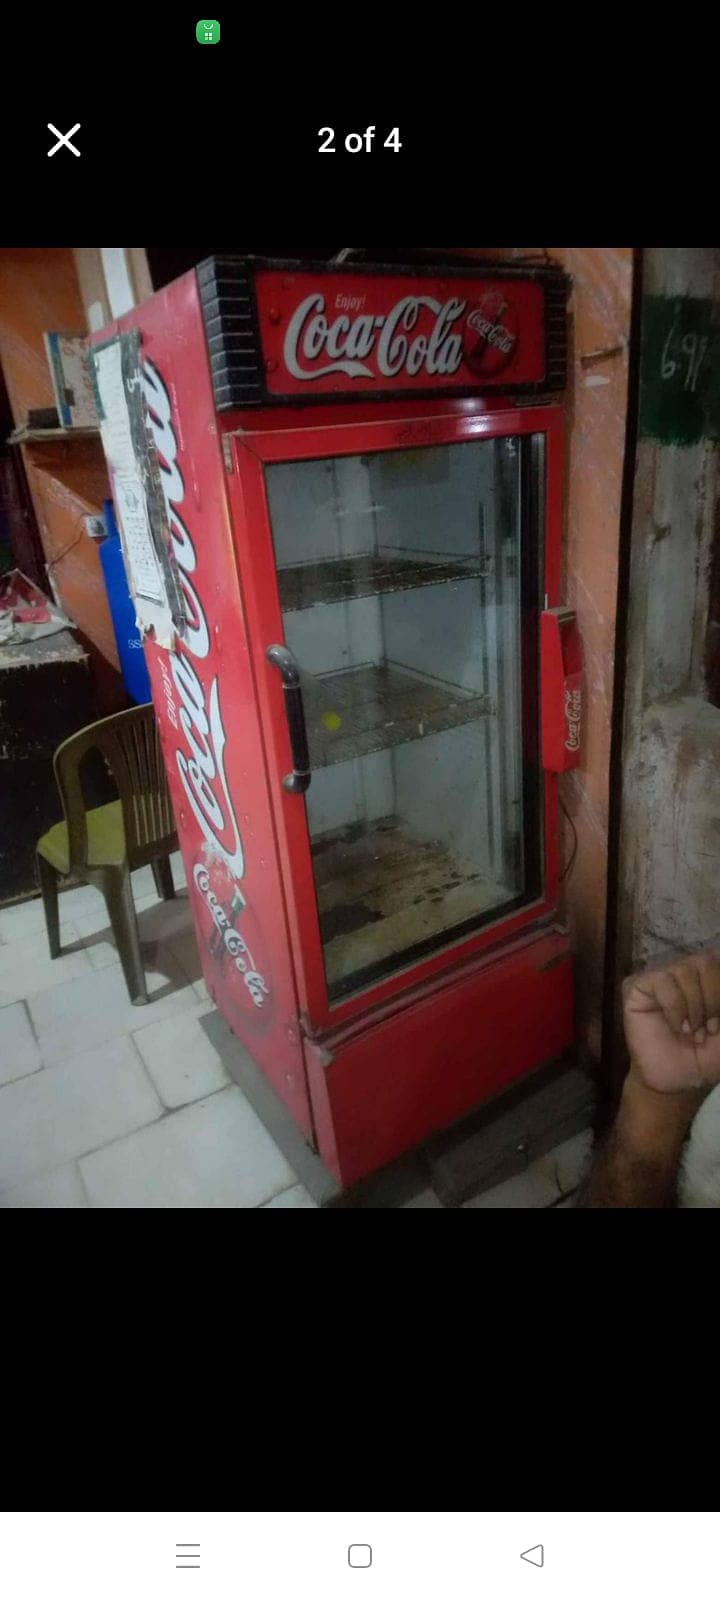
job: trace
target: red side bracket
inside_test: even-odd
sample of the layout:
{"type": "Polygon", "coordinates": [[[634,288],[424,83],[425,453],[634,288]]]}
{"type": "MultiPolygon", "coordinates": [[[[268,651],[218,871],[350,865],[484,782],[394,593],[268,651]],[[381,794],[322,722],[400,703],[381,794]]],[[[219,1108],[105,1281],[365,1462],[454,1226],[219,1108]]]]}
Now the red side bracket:
{"type": "Polygon", "coordinates": [[[541,615],[542,754],[543,768],[551,772],[562,772],[578,766],[581,758],[581,736],[583,709],[582,658],[581,645],[575,613],[560,607],[544,611],[541,615]]]}

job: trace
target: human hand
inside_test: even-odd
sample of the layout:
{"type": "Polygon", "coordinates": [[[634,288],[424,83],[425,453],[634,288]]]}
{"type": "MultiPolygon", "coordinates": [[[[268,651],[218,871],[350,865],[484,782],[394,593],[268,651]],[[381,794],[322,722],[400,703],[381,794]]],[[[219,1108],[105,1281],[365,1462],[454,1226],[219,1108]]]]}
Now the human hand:
{"type": "Polygon", "coordinates": [[[681,959],[665,967],[636,974],[623,983],[623,1008],[626,1039],[631,1058],[631,1069],[644,1087],[662,1093],[672,1094],[690,1090],[707,1090],[720,1082],[720,952],[705,951],[681,959]]]}

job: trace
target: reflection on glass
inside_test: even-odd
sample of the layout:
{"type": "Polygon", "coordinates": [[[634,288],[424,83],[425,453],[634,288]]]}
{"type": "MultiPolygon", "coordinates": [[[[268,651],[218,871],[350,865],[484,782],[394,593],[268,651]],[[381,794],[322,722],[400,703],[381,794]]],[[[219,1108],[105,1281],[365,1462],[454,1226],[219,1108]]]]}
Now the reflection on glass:
{"type": "Polygon", "coordinates": [[[529,572],[522,526],[522,441],[508,438],[416,450],[270,466],[267,484],[286,641],[301,669],[313,777],[307,807],[326,972],[331,999],[338,999],[537,893],[537,824],[523,764],[521,616],[526,605],[536,615],[537,593],[523,601],[523,571],[529,572]]]}

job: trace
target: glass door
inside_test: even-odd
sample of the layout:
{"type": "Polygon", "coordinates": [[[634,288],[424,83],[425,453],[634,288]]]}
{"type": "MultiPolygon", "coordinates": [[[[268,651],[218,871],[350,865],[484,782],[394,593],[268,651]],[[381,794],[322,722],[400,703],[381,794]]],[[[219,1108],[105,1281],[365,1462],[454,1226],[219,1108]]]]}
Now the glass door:
{"type": "Polygon", "coordinates": [[[539,506],[543,503],[543,436],[519,435],[351,456],[265,464],[265,476],[285,637],[299,669],[312,774],[306,807],[325,971],[330,1002],[338,1001],[541,895],[541,780],[537,751],[537,620],[541,602],[539,506]]]}

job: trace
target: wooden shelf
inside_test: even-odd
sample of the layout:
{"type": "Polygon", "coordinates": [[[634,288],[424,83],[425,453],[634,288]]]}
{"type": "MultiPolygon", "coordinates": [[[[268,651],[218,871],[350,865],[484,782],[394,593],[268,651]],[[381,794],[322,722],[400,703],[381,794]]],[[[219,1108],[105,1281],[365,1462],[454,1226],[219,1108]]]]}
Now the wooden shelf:
{"type": "Polygon", "coordinates": [[[324,768],[423,738],[428,735],[463,725],[493,714],[493,704],[488,696],[422,678],[394,667],[365,666],[347,671],[313,678],[303,673],[303,691],[311,766],[315,769],[324,768]]]}
{"type": "Polygon", "coordinates": [[[69,441],[81,438],[100,437],[100,428],[92,426],[66,429],[61,428],[43,429],[20,428],[15,430],[7,440],[8,444],[22,444],[38,442],[48,442],[69,441]]]}
{"type": "Polygon", "coordinates": [[[365,555],[357,557],[329,560],[278,569],[278,577],[281,605],[284,613],[308,609],[317,604],[333,604],[369,596],[487,577],[491,569],[490,558],[483,557],[435,561],[384,555],[365,555]]]}

